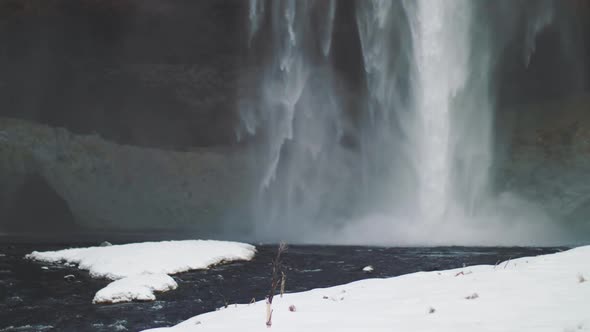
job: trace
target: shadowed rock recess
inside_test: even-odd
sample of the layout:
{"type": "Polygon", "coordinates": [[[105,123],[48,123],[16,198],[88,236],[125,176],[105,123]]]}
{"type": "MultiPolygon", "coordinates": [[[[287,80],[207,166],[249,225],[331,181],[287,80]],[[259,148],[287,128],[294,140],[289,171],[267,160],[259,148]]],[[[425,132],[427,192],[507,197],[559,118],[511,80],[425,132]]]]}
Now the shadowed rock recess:
{"type": "MultiPolygon", "coordinates": [[[[74,135],[62,128],[54,128],[24,121],[0,118],[0,164],[3,201],[9,214],[2,216],[2,227],[11,230],[11,225],[22,223],[17,230],[24,232],[34,232],[66,223],[71,213],[79,225],[96,229],[175,229],[196,228],[203,233],[215,230],[219,233],[226,211],[240,211],[240,205],[247,200],[242,196],[248,181],[246,164],[243,154],[228,149],[199,149],[189,152],[178,152],[116,144],[95,136],[74,135]],[[28,190],[31,194],[24,199],[22,193],[31,181],[44,184],[28,190]],[[41,209],[55,201],[61,203],[62,209],[41,209]],[[39,211],[32,219],[31,210],[39,211]],[[35,225],[46,225],[37,230],[35,225]],[[51,212],[44,216],[42,211],[51,212]]],[[[75,229],[61,229],[70,232],[75,229]]]]}
{"type": "MultiPolygon", "coordinates": [[[[260,166],[251,151],[261,137],[238,137],[240,108],[258,98],[253,88],[268,52],[264,34],[248,46],[248,2],[239,0],[122,0],[116,1],[72,0],[0,0],[0,223],[0,234],[102,230],[171,230],[193,235],[247,236],[255,223],[251,219],[252,199],[259,187],[260,166]]],[[[581,240],[590,238],[590,61],[590,24],[590,6],[588,1],[573,1],[558,5],[555,22],[540,33],[528,66],[523,65],[519,36],[513,39],[495,61],[493,80],[495,90],[493,188],[496,193],[511,192],[543,210],[581,240]]],[[[354,11],[357,4],[352,0],[341,0],[335,12],[331,60],[347,102],[344,107],[349,125],[339,148],[349,150],[352,156],[359,152],[355,123],[359,117],[358,100],[363,96],[362,61],[354,11]]]]}

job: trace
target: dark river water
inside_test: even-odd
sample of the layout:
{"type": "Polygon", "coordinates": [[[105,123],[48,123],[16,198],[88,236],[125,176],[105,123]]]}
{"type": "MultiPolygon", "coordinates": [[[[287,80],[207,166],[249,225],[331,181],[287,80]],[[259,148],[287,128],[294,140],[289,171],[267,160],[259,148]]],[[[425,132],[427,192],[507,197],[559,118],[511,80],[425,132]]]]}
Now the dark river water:
{"type": "MultiPolygon", "coordinates": [[[[157,301],[102,305],[93,305],[91,301],[96,291],[107,285],[110,281],[90,278],[88,273],[73,267],[43,264],[26,260],[22,257],[35,250],[41,251],[97,245],[97,242],[84,243],[34,244],[0,239],[0,331],[136,331],[148,328],[174,325],[195,315],[214,310],[228,303],[247,303],[253,298],[261,301],[269,290],[271,262],[276,252],[276,246],[265,245],[257,246],[258,253],[252,261],[231,263],[210,269],[183,273],[174,276],[180,287],[176,290],[157,295],[157,301]],[[67,280],[63,277],[71,274],[76,277],[72,280],[67,280]]],[[[333,286],[362,279],[391,277],[414,272],[454,268],[465,265],[492,264],[506,259],[557,252],[566,248],[530,248],[514,247],[508,248],[476,247],[395,248],[339,246],[291,246],[282,258],[287,274],[286,292],[299,292],[315,288],[333,286]],[[362,268],[370,264],[375,268],[372,273],[362,272],[362,268]]]]}

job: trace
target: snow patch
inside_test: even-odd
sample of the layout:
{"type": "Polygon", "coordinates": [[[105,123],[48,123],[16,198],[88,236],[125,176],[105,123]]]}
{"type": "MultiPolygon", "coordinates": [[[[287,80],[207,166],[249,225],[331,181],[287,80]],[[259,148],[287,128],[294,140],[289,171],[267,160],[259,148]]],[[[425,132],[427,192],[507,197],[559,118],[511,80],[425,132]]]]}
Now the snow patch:
{"type": "MultiPolygon", "coordinates": [[[[442,271],[422,272],[386,279],[367,279],[344,285],[299,293],[285,294],[283,298],[275,297],[272,305],[273,313],[272,331],[403,331],[424,332],[429,331],[448,332],[497,331],[537,332],[544,331],[590,331],[590,282],[579,283],[578,275],[590,276],[590,245],[555,254],[511,260],[501,264],[501,268],[485,265],[442,271]],[[291,306],[296,306],[296,311],[290,310],[291,306]]],[[[261,301],[260,305],[239,305],[196,316],[173,327],[153,329],[149,332],[186,332],[208,330],[222,332],[265,330],[266,306],[261,301]]]]}
{"type": "Polygon", "coordinates": [[[255,253],[255,247],[245,243],[206,240],[188,240],[184,241],[170,241],[137,243],[99,247],[79,248],[42,252],[34,251],[25,258],[48,263],[59,263],[64,262],[77,264],[79,269],[88,270],[92,277],[101,277],[113,280],[144,273],[165,274],[174,274],[197,269],[204,269],[216,264],[238,260],[249,260],[253,258],[255,253]]]}
{"type": "Polygon", "coordinates": [[[93,303],[112,303],[127,302],[136,300],[141,301],[152,301],[156,299],[154,292],[163,292],[176,289],[178,286],[172,277],[166,274],[143,274],[122,278],[111,283],[104,288],[98,291],[93,299],[93,303]]]}
{"type": "Polygon", "coordinates": [[[27,259],[48,263],[62,263],[66,265],[77,264],[79,269],[88,270],[92,277],[116,280],[97,293],[94,299],[93,303],[112,303],[136,300],[155,300],[154,292],[161,292],[177,288],[177,283],[168,275],[199,269],[205,269],[213,265],[238,260],[249,260],[253,258],[256,252],[255,247],[246,243],[206,240],[187,240],[179,241],[149,242],[120,245],[111,245],[95,247],[66,249],[57,251],[36,252],[26,255],[27,259]]]}

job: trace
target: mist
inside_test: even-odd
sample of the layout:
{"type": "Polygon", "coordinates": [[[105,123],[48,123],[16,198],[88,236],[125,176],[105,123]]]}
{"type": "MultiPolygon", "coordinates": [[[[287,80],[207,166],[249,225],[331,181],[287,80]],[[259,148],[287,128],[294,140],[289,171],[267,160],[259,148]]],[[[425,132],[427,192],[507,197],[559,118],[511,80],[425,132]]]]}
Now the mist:
{"type": "MultiPolygon", "coordinates": [[[[250,51],[266,65],[259,76],[257,102],[241,109],[244,133],[261,137],[256,159],[260,170],[260,188],[252,192],[255,235],[263,238],[322,243],[369,243],[414,245],[437,244],[553,244],[573,241],[561,227],[558,219],[535,202],[496,184],[501,161],[496,160],[495,118],[501,105],[517,102],[504,100],[502,85],[516,78],[502,72],[504,66],[520,66],[525,76],[536,60],[538,40],[550,30],[571,31],[571,11],[554,1],[522,2],[390,2],[368,1],[356,3],[310,2],[305,3],[250,1],[250,51]],[[345,41],[360,49],[361,61],[347,71],[361,73],[356,82],[340,83],[346,75],[338,71],[339,55],[336,51],[338,39],[324,33],[337,31],[337,15],[356,17],[357,35],[345,41]],[[357,101],[352,112],[346,109],[351,93],[357,101]],[[255,43],[259,33],[263,42],[255,43]]],[[[553,57],[573,60],[575,68],[585,68],[583,53],[564,47],[579,42],[566,35],[554,51],[553,57]]],[[[585,89],[577,71],[570,69],[572,90],[579,91],[585,89]]],[[[536,100],[537,96],[523,96],[513,92],[515,99],[536,100]]]]}

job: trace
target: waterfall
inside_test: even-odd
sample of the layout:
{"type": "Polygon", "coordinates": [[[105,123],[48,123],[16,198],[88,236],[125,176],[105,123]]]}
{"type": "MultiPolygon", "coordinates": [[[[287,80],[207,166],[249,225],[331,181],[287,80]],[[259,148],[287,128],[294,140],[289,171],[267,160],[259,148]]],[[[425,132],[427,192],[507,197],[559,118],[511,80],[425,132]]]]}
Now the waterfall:
{"type": "Polygon", "coordinates": [[[524,60],[527,67],[530,63],[530,60],[536,48],[536,36],[553,21],[553,1],[543,0],[535,3],[530,10],[534,11],[534,15],[526,20],[526,32],[524,50],[524,60]]]}
{"type": "MultiPolygon", "coordinates": [[[[493,4],[468,0],[359,0],[354,2],[354,14],[358,31],[358,46],[361,51],[364,92],[359,93],[359,116],[351,126],[343,105],[344,95],[336,87],[339,78],[334,68],[334,59],[344,55],[333,53],[337,0],[251,0],[249,10],[250,31],[248,44],[268,43],[258,81],[258,96],[255,106],[240,110],[247,131],[262,138],[255,153],[260,171],[254,214],[257,236],[262,237],[315,241],[334,241],[334,233],[341,239],[358,238],[352,242],[413,243],[437,243],[431,236],[437,235],[441,242],[464,243],[496,235],[511,219],[500,215],[490,187],[493,158],[493,102],[492,75],[494,63],[508,39],[494,36],[493,19],[486,20],[491,8],[499,7],[498,16],[505,19],[506,31],[516,31],[518,15],[509,15],[501,10],[514,9],[507,1],[493,4]],[[352,127],[359,147],[344,147],[342,141],[346,127],[352,127]]],[[[538,6],[533,15],[527,16],[527,6],[519,7],[527,18],[523,50],[527,65],[534,48],[536,36],[552,19],[549,1],[538,6]]]]}
{"type": "Polygon", "coordinates": [[[250,34],[254,39],[263,24],[267,30],[265,37],[271,44],[271,51],[263,68],[259,85],[259,99],[254,107],[242,110],[242,119],[257,119],[255,124],[245,122],[252,133],[264,137],[264,141],[256,152],[256,159],[262,161],[259,186],[254,205],[257,235],[264,238],[270,234],[291,238],[305,229],[311,229],[329,199],[330,168],[338,169],[330,165],[339,161],[338,143],[341,135],[341,116],[333,88],[333,77],[329,58],[332,41],[332,26],[336,9],[336,1],[302,1],[296,0],[270,1],[250,0],[250,34]]]}
{"type": "MultiPolygon", "coordinates": [[[[372,133],[382,131],[377,136],[384,138],[380,151],[372,154],[376,155],[403,142],[402,146],[395,148],[396,154],[386,153],[391,168],[394,159],[402,156],[408,159],[409,169],[398,171],[390,175],[395,178],[389,183],[398,183],[404,178],[415,176],[414,190],[408,190],[408,185],[402,187],[405,193],[412,196],[414,214],[411,218],[432,222],[443,217],[451,204],[463,204],[452,186],[453,164],[457,159],[463,159],[461,154],[471,150],[469,145],[477,145],[481,155],[489,154],[489,138],[484,129],[479,136],[453,138],[452,121],[456,99],[466,84],[470,71],[470,61],[471,1],[454,1],[433,0],[425,1],[404,1],[400,9],[391,1],[372,0],[359,3],[357,18],[369,93],[366,106],[372,118],[380,117],[379,125],[372,124],[372,133]],[[392,45],[394,34],[399,33],[400,27],[393,22],[402,20],[396,12],[404,12],[407,23],[407,39],[392,45]],[[400,74],[401,61],[396,53],[408,52],[412,55],[403,65],[412,68],[404,75],[400,74]],[[401,103],[403,94],[410,95],[409,102],[401,103]],[[391,133],[397,130],[405,134],[400,136],[391,133]],[[410,89],[404,90],[401,78],[410,89]]],[[[471,171],[485,173],[488,165],[482,165],[481,169],[471,171]]],[[[403,197],[404,193],[392,193],[392,199],[403,197]]],[[[487,112],[485,105],[479,107],[478,112],[487,112]]],[[[464,114],[470,110],[461,110],[464,114]]]]}
{"type": "Polygon", "coordinates": [[[263,1],[257,0],[250,0],[249,13],[249,45],[256,34],[260,28],[261,21],[264,15],[265,5],[263,1]]]}
{"type": "MultiPolygon", "coordinates": [[[[414,64],[412,85],[417,123],[414,140],[416,144],[416,169],[419,180],[418,200],[422,217],[429,221],[442,218],[449,208],[449,204],[458,204],[461,209],[465,206],[465,197],[458,197],[457,192],[453,187],[452,170],[454,160],[464,159],[462,155],[476,145],[480,156],[486,159],[479,169],[464,168],[462,177],[484,177],[489,168],[489,161],[490,147],[487,129],[466,137],[458,137],[454,142],[452,136],[460,133],[461,129],[452,123],[454,112],[469,112],[473,110],[455,108],[462,106],[455,100],[463,90],[472,69],[470,65],[471,47],[471,1],[420,0],[407,2],[406,7],[410,18],[414,55],[414,64]],[[469,174],[474,171],[480,174],[469,174]]],[[[479,94],[482,98],[477,103],[468,105],[478,107],[477,111],[485,117],[476,117],[475,120],[484,121],[486,126],[491,126],[484,113],[489,112],[486,106],[487,99],[479,94]]],[[[466,118],[466,113],[458,115],[466,118]]],[[[466,125],[477,125],[470,123],[466,125]]]]}
{"type": "Polygon", "coordinates": [[[450,134],[451,98],[463,86],[467,69],[465,55],[468,51],[468,44],[464,42],[465,37],[461,35],[453,35],[453,26],[458,25],[457,33],[464,34],[469,28],[461,17],[457,19],[453,16],[459,8],[453,8],[457,4],[436,0],[427,2],[421,1],[410,4],[416,6],[411,18],[415,65],[413,76],[415,110],[418,120],[416,135],[416,169],[419,180],[418,200],[421,213],[428,219],[440,218],[444,213],[448,204],[450,179],[450,157],[449,144],[450,134]]]}

